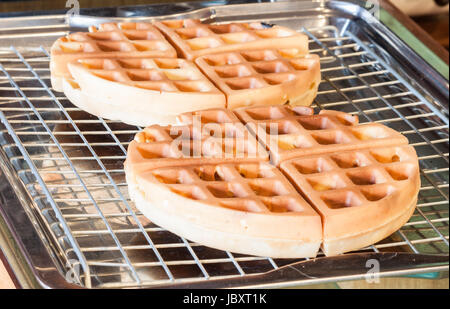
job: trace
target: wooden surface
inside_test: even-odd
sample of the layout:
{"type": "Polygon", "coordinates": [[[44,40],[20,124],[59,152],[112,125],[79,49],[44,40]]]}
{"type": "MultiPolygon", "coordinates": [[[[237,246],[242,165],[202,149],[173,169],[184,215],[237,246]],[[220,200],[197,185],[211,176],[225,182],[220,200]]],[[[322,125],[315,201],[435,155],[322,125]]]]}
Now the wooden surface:
{"type": "Polygon", "coordinates": [[[448,50],[449,48],[449,13],[444,14],[429,16],[415,17],[414,21],[422,28],[437,42],[441,45],[448,50]]]}
{"type": "MultiPolygon", "coordinates": [[[[15,286],[11,278],[4,265],[2,260],[0,258],[0,289],[15,289],[15,286]]],[[[0,250],[0,254],[2,254],[1,252],[0,250]]]]}
{"type": "MultiPolygon", "coordinates": [[[[399,23],[400,23],[406,28],[418,39],[426,46],[435,54],[440,58],[448,65],[449,63],[449,55],[448,50],[431,36],[429,30],[428,32],[424,29],[419,26],[415,21],[408,16],[404,14],[395,6],[388,0],[380,0],[380,6],[384,9],[391,15],[395,17],[399,23]]],[[[447,25],[448,23],[448,14],[447,16],[447,25]]]]}
{"type": "Polygon", "coordinates": [[[339,288],[346,289],[449,289],[449,279],[428,279],[408,278],[402,277],[404,278],[381,278],[379,283],[369,283],[364,280],[351,281],[338,283],[339,288]]]}

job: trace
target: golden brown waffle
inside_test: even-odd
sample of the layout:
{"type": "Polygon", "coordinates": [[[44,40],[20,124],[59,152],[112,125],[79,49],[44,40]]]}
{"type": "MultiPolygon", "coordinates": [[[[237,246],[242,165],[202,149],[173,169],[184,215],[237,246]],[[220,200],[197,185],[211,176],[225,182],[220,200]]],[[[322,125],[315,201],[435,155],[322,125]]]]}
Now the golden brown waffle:
{"type": "Polygon", "coordinates": [[[178,50],[180,56],[191,60],[203,55],[240,50],[255,49],[270,49],[274,46],[281,49],[289,49],[291,54],[294,53],[298,56],[305,56],[308,52],[308,41],[307,36],[285,27],[279,26],[275,26],[268,28],[260,23],[233,23],[214,25],[202,24],[199,20],[188,19],[184,20],[171,20],[154,22],[154,24],[178,50]]]}
{"type": "Polygon", "coordinates": [[[70,74],[67,68],[67,63],[74,60],[82,58],[115,58],[124,57],[128,58],[153,57],[176,57],[176,51],[165,39],[161,33],[153,26],[149,23],[107,23],[99,26],[99,31],[94,27],[90,27],[90,33],[81,32],[73,33],[58,39],[51,47],[51,58],[50,67],[52,79],[52,86],[57,91],[62,91],[62,78],[70,79],[70,74]]]}
{"type": "Polygon", "coordinates": [[[261,163],[245,163],[243,164],[194,165],[172,168],[158,168],[138,175],[135,181],[130,184],[130,192],[139,209],[155,223],[191,240],[219,249],[248,254],[277,257],[312,257],[316,255],[322,239],[322,231],[320,217],[297,192],[280,171],[269,164],[261,163]]]}
{"type": "Polygon", "coordinates": [[[145,170],[169,166],[181,166],[200,163],[209,164],[214,164],[228,162],[253,162],[268,161],[268,154],[252,135],[241,123],[225,122],[220,124],[216,123],[205,123],[164,127],[157,125],[150,126],[138,133],[128,147],[127,159],[125,163],[126,167],[136,173],[145,170]]]}
{"type": "MultiPolygon", "coordinates": [[[[140,132],[129,146],[125,168],[131,196],[143,213],[158,224],[180,235],[213,247],[237,252],[278,257],[294,257],[311,256],[317,245],[316,237],[306,233],[302,226],[288,228],[293,233],[298,232],[298,245],[294,250],[276,230],[286,228],[290,223],[282,223],[291,215],[288,211],[283,219],[271,217],[280,204],[268,202],[274,197],[273,201],[285,201],[287,196],[294,196],[291,190],[281,189],[277,181],[271,181],[271,176],[254,168],[239,168],[243,166],[266,165],[267,156],[260,147],[247,147],[242,159],[233,148],[224,154],[213,149],[223,149],[224,140],[239,141],[253,145],[256,141],[251,132],[262,142],[268,133],[259,134],[257,130],[265,120],[281,127],[271,138],[292,134],[294,140],[300,137],[316,142],[306,149],[283,149],[290,152],[286,154],[267,144],[273,160],[302,195],[321,216],[323,229],[322,248],[326,255],[334,255],[368,246],[386,237],[402,226],[409,218],[414,210],[420,183],[418,160],[414,150],[400,133],[379,124],[358,124],[358,117],[340,112],[325,111],[313,116],[313,109],[306,107],[291,108],[278,106],[241,109],[235,112],[225,109],[212,109],[182,114],[177,119],[185,125],[174,127],[151,126],[140,132]],[[236,218],[252,218],[268,214],[271,221],[255,220],[252,230],[271,230],[262,238],[253,239],[237,225],[236,218]],[[183,130],[194,137],[174,142],[183,130]],[[348,142],[327,143],[337,136],[346,140],[348,134],[348,142]],[[216,167],[226,163],[233,163],[223,170],[216,167]],[[295,132],[283,132],[297,126],[302,126],[295,132]],[[221,229],[225,221],[230,226],[231,230],[221,229]],[[249,201],[249,195],[253,200],[255,193],[259,202],[249,201]],[[187,144],[186,151],[181,151],[183,143],[187,144]],[[234,179],[238,180],[236,185],[228,182],[234,179]],[[220,239],[220,243],[214,244],[214,238],[220,239]],[[248,124],[244,129],[240,120],[248,124]],[[269,234],[273,236],[272,241],[268,243],[269,234]],[[170,208],[174,213],[163,213],[170,208]],[[248,247],[253,240],[256,246],[248,247]],[[277,243],[278,252],[273,251],[277,243]],[[256,152],[262,155],[250,156],[256,152]],[[178,131],[170,132],[173,127],[178,131]],[[198,141],[197,147],[191,147],[198,141]]],[[[269,169],[272,173],[278,173],[277,167],[273,166],[269,169]]],[[[308,215],[311,225],[315,226],[314,219],[308,215]]]]}
{"type": "Polygon", "coordinates": [[[368,246],[388,236],[398,229],[407,222],[415,208],[417,194],[420,188],[420,179],[417,155],[413,147],[409,146],[392,146],[357,150],[301,157],[281,163],[281,168],[298,189],[322,216],[324,235],[322,249],[326,255],[333,255],[368,246]]]}
{"type": "Polygon", "coordinates": [[[227,107],[231,109],[246,106],[283,104],[287,102],[291,105],[310,105],[316,95],[320,81],[320,65],[318,55],[308,55],[308,41],[306,36],[284,27],[274,26],[269,28],[260,23],[236,23],[217,25],[202,24],[197,20],[172,20],[152,23],[106,23],[90,27],[88,33],[77,32],[58,39],[51,48],[51,80],[54,90],[63,91],[72,103],[92,114],[105,118],[122,121],[131,125],[146,126],[152,124],[173,124],[177,114],[210,108],[227,107]],[[195,64],[179,59],[171,62],[160,57],[176,59],[176,48],[182,50],[181,55],[188,59],[203,55],[195,64]],[[203,48],[202,43],[216,41],[220,44],[203,48]],[[123,103],[127,102],[128,113],[122,113],[123,103]],[[173,46],[167,41],[157,27],[161,29],[173,46]],[[158,58],[151,63],[151,58],[158,58]]]}
{"type": "Polygon", "coordinates": [[[315,97],[321,80],[320,67],[320,58],[316,55],[309,55],[299,58],[283,50],[265,49],[267,50],[255,50],[239,51],[203,56],[194,60],[200,68],[227,97],[227,108],[234,109],[240,107],[263,105],[279,105],[287,102],[292,106],[300,105],[309,107],[315,97]]]}
{"type": "Polygon", "coordinates": [[[131,124],[144,126],[153,123],[152,119],[165,117],[169,123],[174,123],[176,115],[185,112],[201,109],[205,107],[225,107],[225,97],[199,70],[194,63],[183,59],[171,58],[121,58],[115,59],[92,58],[88,59],[79,59],[69,63],[68,67],[76,85],[71,85],[79,90],[80,94],[85,98],[78,98],[73,94],[73,90],[66,87],[65,92],[74,104],[95,115],[112,119],[119,119],[124,122],[131,124]],[[110,114],[116,110],[115,116],[110,114]]]}
{"type": "Polygon", "coordinates": [[[342,112],[323,110],[317,115],[313,115],[313,110],[305,107],[269,106],[267,107],[259,107],[238,109],[236,113],[258,139],[270,152],[272,162],[277,165],[288,159],[322,153],[336,152],[366,148],[393,145],[405,145],[409,142],[402,134],[381,124],[373,123],[358,124],[358,117],[347,114],[342,112]]]}

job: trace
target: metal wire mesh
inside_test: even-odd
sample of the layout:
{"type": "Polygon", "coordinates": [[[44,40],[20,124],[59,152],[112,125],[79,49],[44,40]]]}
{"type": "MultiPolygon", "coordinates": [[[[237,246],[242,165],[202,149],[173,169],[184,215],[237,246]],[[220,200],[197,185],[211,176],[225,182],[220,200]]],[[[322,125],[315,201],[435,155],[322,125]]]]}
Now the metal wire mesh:
{"type": "MultiPolygon", "coordinates": [[[[45,46],[23,51],[10,47],[0,49],[0,115],[2,119],[0,142],[3,149],[34,202],[35,212],[53,240],[53,249],[67,269],[78,268],[77,279],[85,287],[153,286],[159,284],[194,281],[262,273],[296,261],[292,259],[277,259],[240,255],[213,249],[188,241],[154,225],[139,213],[129,199],[123,169],[127,145],[140,128],[95,117],[73,106],[61,93],[53,92],[50,87],[49,56],[45,46]]],[[[322,80],[314,106],[318,109],[335,109],[359,115],[361,122],[372,121],[382,123],[403,133],[419,153],[422,185],[416,210],[408,223],[388,238],[360,251],[396,251],[437,254],[449,252],[448,236],[448,182],[448,120],[431,111],[429,102],[376,53],[373,46],[367,45],[349,32],[340,33],[336,27],[328,26],[314,29],[302,29],[310,38],[310,49],[321,56],[322,80]]]]}

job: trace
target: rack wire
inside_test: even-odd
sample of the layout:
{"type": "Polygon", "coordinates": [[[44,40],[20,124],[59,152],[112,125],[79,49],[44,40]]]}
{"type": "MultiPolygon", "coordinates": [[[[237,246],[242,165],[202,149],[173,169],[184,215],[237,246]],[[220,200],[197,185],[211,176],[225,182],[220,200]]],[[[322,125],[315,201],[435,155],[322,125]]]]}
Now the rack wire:
{"type": "MultiPolygon", "coordinates": [[[[59,258],[63,274],[76,269],[73,280],[84,287],[149,287],[162,284],[199,281],[263,273],[300,260],[290,259],[275,259],[243,255],[212,249],[181,238],[153,224],[137,211],[128,196],[123,167],[128,143],[141,128],[93,116],[73,106],[63,94],[53,91],[50,87],[48,46],[19,50],[13,47],[0,47],[0,145],[35,204],[28,206],[33,209],[51,239],[52,249],[59,258]]],[[[313,106],[317,109],[335,109],[358,115],[362,122],[370,121],[382,123],[403,133],[418,152],[422,185],[416,210],[408,223],[388,238],[360,251],[365,252],[384,252],[389,251],[434,254],[449,254],[448,211],[449,197],[448,118],[437,111],[424,95],[418,91],[395,70],[393,66],[376,51],[376,47],[361,41],[349,31],[341,31],[332,25],[299,30],[309,35],[311,52],[320,55],[323,79],[313,106]]]]}

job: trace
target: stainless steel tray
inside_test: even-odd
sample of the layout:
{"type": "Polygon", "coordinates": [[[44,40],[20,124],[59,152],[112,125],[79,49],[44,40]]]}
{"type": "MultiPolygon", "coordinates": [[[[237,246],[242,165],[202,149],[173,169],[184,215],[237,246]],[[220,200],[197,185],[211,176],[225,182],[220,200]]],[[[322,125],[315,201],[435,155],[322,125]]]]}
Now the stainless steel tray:
{"type": "MultiPolygon", "coordinates": [[[[436,273],[448,270],[449,235],[448,168],[448,82],[366,10],[355,4],[342,1],[294,1],[222,5],[192,4],[188,12],[159,16],[157,6],[146,6],[146,11],[153,17],[132,17],[127,8],[121,18],[83,16],[47,15],[0,19],[0,181],[1,189],[0,212],[37,280],[45,287],[86,287],[91,288],[130,287],[281,287],[332,281],[365,278],[369,270],[367,260],[376,259],[380,265],[379,276],[409,275],[420,273],[436,273]],[[334,258],[320,256],[316,259],[276,259],[241,255],[208,248],[181,238],[154,225],[137,212],[128,197],[123,168],[127,145],[139,128],[95,117],[76,108],[60,93],[51,91],[49,77],[49,47],[56,38],[71,31],[108,20],[146,20],[168,18],[201,18],[204,22],[257,21],[285,25],[309,35],[311,52],[321,55],[323,79],[314,106],[318,109],[335,109],[359,115],[362,122],[371,121],[383,123],[405,134],[419,154],[422,184],[417,209],[409,222],[390,237],[370,247],[334,258]]],[[[163,12],[176,12],[179,6],[166,5],[163,12]]]]}

